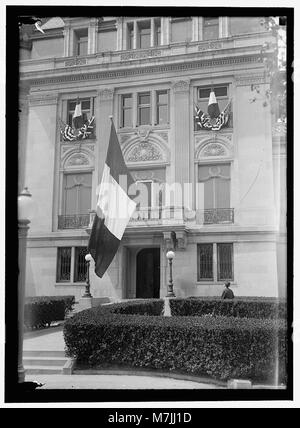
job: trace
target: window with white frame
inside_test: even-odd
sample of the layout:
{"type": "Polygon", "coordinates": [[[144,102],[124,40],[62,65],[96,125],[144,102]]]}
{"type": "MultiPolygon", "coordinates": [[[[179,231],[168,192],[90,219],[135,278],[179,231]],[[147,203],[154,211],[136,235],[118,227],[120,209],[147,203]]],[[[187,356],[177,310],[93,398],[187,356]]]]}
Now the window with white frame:
{"type": "Polygon", "coordinates": [[[161,45],[161,18],[152,18],[150,19],[146,19],[128,22],[127,25],[127,38],[126,45],[127,49],[146,49],[157,46],[161,45]]]}
{"type": "Polygon", "coordinates": [[[57,247],[57,260],[56,283],[84,283],[86,279],[87,269],[87,264],[85,260],[85,256],[87,253],[87,247],[57,247]]]}
{"type": "Polygon", "coordinates": [[[120,128],[130,128],[143,125],[165,125],[169,124],[169,90],[165,89],[155,90],[142,92],[128,93],[120,95],[120,101],[119,114],[120,118],[119,123],[120,128]]]}
{"type": "Polygon", "coordinates": [[[197,245],[197,281],[209,281],[213,282],[222,281],[234,281],[233,251],[233,243],[202,243],[197,245]]]}

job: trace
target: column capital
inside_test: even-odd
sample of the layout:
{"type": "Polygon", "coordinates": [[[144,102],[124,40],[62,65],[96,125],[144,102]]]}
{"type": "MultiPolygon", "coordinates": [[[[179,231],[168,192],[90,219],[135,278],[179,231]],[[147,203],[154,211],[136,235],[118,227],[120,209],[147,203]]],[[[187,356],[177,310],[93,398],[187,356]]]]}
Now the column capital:
{"type": "Polygon", "coordinates": [[[97,94],[102,102],[103,101],[113,100],[114,92],[114,88],[107,88],[103,89],[99,89],[97,92],[97,94]]]}
{"type": "Polygon", "coordinates": [[[172,84],[172,88],[174,92],[185,92],[189,91],[190,85],[190,80],[188,79],[184,79],[186,80],[181,80],[173,81],[172,84]]]}

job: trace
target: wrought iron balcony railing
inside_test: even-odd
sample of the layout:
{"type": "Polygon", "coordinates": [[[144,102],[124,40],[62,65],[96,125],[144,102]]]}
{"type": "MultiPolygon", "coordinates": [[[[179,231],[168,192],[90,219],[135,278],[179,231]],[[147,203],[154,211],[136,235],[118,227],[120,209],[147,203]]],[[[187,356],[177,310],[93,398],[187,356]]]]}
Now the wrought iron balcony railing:
{"type": "Polygon", "coordinates": [[[73,215],[59,215],[58,218],[58,229],[76,229],[87,228],[89,224],[90,220],[90,214],[75,214],[73,215]]]}
{"type": "Polygon", "coordinates": [[[197,213],[197,223],[204,224],[215,224],[234,223],[234,209],[232,208],[216,208],[212,209],[208,209],[200,210],[197,213]]]}

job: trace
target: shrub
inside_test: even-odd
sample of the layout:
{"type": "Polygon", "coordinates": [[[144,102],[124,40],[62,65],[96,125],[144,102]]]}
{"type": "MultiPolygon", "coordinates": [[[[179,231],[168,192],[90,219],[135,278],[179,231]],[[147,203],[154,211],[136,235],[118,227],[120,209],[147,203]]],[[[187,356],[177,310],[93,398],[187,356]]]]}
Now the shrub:
{"type": "Polygon", "coordinates": [[[174,299],[170,299],[171,315],[190,316],[199,316],[207,314],[211,314],[215,316],[226,316],[252,318],[263,318],[274,319],[281,318],[286,319],[286,303],[284,299],[268,298],[249,298],[239,297],[232,300],[225,300],[215,297],[194,297],[182,299],[178,298],[174,299]]]}
{"type": "Polygon", "coordinates": [[[148,299],[146,300],[136,300],[130,301],[109,305],[106,307],[110,307],[109,312],[119,314],[127,314],[132,315],[134,314],[156,316],[162,315],[163,310],[164,306],[164,301],[161,299],[148,299]]]}
{"type": "Polygon", "coordinates": [[[71,311],[73,306],[75,302],[75,296],[38,296],[36,297],[30,297],[26,298],[25,302],[24,315],[24,323],[27,328],[42,328],[47,326],[50,326],[51,322],[56,321],[63,320],[68,312],[71,311]]]}
{"type": "Polygon", "coordinates": [[[286,348],[286,328],[284,320],[260,319],[249,319],[233,317],[216,317],[208,316],[196,317],[169,317],[113,314],[110,310],[101,308],[93,308],[79,313],[67,320],[64,326],[64,336],[68,355],[76,358],[78,362],[94,366],[98,366],[104,363],[155,369],[174,370],[202,376],[211,376],[218,379],[226,380],[230,378],[249,378],[255,380],[273,382],[277,372],[277,362],[279,362],[279,382],[285,382],[286,348]]]}

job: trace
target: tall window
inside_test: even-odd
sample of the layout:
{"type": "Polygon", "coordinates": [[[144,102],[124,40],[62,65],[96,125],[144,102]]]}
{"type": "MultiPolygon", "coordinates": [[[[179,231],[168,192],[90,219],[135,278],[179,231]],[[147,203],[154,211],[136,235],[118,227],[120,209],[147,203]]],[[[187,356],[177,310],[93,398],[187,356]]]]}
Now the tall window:
{"type": "Polygon", "coordinates": [[[164,90],[166,91],[157,91],[156,94],[156,123],[159,124],[165,124],[169,122],[168,115],[168,91],[164,90]]]}
{"type": "Polygon", "coordinates": [[[87,270],[87,265],[85,260],[85,256],[87,253],[87,247],[57,247],[57,271],[56,282],[85,282],[86,278],[87,270]]]}
{"type": "Polygon", "coordinates": [[[150,21],[142,21],[138,23],[137,43],[137,48],[144,49],[149,48],[151,45],[151,26],[150,21]]]}
{"type": "Polygon", "coordinates": [[[219,243],[221,244],[217,244],[217,248],[218,268],[218,281],[232,280],[233,278],[233,259],[232,255],[233,251],[233,247],[232,243],[219,243]]]}
{"type": "Polygon", "coordinates": [[[198,281],[205,280],[213,280],[213,244],[198,244],[197,252],[198,264],[197,262],[198,268],[198,281]]]}
{"type": "Polygon", "coordinates": [[[144,93],[138,94],[138,125],[144,125],[149,124],[151,123],[150,108],[150,92],[146,92],[148,93],[144,93]]]}
{"type": "Polygon", "coordinates": [[[210,40],[219,38],[219,18],[217,17],[204,17],[203,20],[203,40],[210,40]]]}
{"type": "Polygon", "coordinates": [[[87,55],[88,51],[88,29],[87,28],[74,31],[74,47],[75,51],[74,54],[79,56],[86,55],[87,55]]]}
{"type": "Polygon", "coordinates": [[[127,35],[128,33],[127,40],[127,49],[133,49],[134,45],[133,47],[134,32],[133,23],[128,23],[127,28],[127,35]]]}
{"type": "Polygon", "coordinates": [[[57,282],[69,282],[70,280],[71,266],[71,247],[59,247],[57,250],[57,282]]]}
{"type": "Polygon", "coordinates": [[[197,281],[212,281],[216,282],[219,281],[234,280],[233,267],[233,243],[205,243],[203,244],[197,244],[197,281]]]}
{"type": "Polygon", "coordinates": [[[132,126],[132,94],[124,94],[126,95],[121,95],[121,127],[127,127],[132,126]]]}
{"type": "Polygon", "coordinates": [[[158,46],[161,45],[161,23],[160,18],[159,20],[155,20],[154,29],[154,46],[158,46]]]}
{"type": "Polygon", "coordinates": [[[91,207],[91,199],[92,177],[92,173],[79,173],[75,174],[64,174],[63,195],[63,215],[75,215],[88,214],[91,207]]]}
{"type": "Polygon", "coordinates": [[[217,164],[213,165],[199,165],[199,182],[204,184],[204,209],[226,208],[230,208],[230,164],[217,164]]]}

